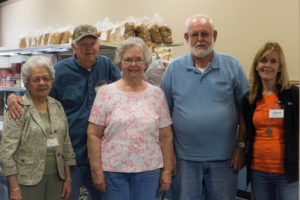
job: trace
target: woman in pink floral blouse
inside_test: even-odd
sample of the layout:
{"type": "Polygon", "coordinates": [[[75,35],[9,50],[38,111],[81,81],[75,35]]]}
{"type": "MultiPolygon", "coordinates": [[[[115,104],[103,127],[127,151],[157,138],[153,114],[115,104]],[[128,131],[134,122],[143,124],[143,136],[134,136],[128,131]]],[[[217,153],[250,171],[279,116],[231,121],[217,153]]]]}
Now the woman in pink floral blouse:
{"type": "Polygon", "coordinates": [[[169,189],[171,182],[171,172],[173,165],[173,136],[171,128],[171,120],[166,100],[163,91],[159,88],[148,83],[143,80],[143,73],[151,62],[151,54],[144,41],[138,38],[129,38],[116,50],[115,63],[123,71],[123,78],[116,82],[104,86],[99,89],[90,115],[88,131],[88,152],[93,180],[93,185],[104,193],[104,199],[113,200],[131,200],[135,199],[148,200],[154,200],[158,191],[164,191],[169,189]]]}

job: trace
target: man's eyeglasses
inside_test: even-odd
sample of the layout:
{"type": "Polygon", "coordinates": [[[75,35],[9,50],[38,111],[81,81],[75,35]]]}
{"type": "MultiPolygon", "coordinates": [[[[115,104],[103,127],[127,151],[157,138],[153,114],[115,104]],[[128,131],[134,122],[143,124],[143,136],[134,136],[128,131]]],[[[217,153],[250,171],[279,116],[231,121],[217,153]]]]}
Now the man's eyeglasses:
{"type": "Polygon", "coordinates": [[[31,79],[31,83],[32,82],[36,84],[38,84],[42,81],[45,83],[49,83],[51,80],[51,78],[47,76],[43,77],[35,77],[31,79]]]}
{"type": "Polygon", "coordinates": [[[200,35],[202,39],[203,37],[204,39],[209,38],[212,34],[212,32],[208,32],[204,31],[202,32],[192,33],[188,33],[188,35],[189,35],[191,39],[198,39],[200,35]]]}
{"type": "Polygon", "coordinates": [[[133,63],[134,62],[139,65],[143,63],[144,61],[144,59],[138,57],[134,59],[132,58],[126,58],[122,60],[126,65],[129,65],[133,63]]]}

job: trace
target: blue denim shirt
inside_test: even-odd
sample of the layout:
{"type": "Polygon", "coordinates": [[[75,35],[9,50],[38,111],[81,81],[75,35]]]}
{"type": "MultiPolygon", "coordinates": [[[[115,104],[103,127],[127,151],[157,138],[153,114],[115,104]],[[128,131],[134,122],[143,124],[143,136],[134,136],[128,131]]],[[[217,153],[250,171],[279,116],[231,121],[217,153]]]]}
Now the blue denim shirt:
{"type": "Polygon", "coordinates": [[[186,160],[200,161],[223,160],[229,159],[231,155],[236,142],[238,119],[237,104],[241,104],[243,95],[249,88],[249,84],[246,76],[239,62],[232,56],[225,54],[213,52],[213,59],[209,67],[203,72],[196,68],[192,59],[191,53],[173,60],[168,67],[164,75],[161,83],[161,87],[165,93],[171,113],[173,122],[174,142],[178,158],[186,160]]]}
{"type": "Polygon", "coordinates": [[[76,155],[77,165],[88,164],[87,147],[87,131],[89,115],[96,95],[96,88],[100,85],[105,83],[109,84],[121,78],[119,71],[110,59],[104,56],[98,55],[96,65],[89,71],[83,68],[77,61],[75,55],[74,56],[63,60],[55,64],[55,77],[50,95],[61,102],[68,120],[70,138],[76,155]]]}

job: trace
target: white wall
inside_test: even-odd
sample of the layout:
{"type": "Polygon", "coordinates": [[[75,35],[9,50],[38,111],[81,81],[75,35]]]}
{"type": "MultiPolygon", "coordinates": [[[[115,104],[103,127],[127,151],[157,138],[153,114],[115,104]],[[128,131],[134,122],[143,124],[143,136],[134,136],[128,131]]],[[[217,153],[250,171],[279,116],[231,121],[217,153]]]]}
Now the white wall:
{"type": "MultiPolygon", "coordinates": [[[[55,25],[65,26],[69,24],[76,25],[82,23],[89,23],[93,24],[107,17],[114,22],[120,21],[129,16],[134,16],[139,17],[146,16],[151,17],[154,13],[159,13],[165,20],[172,29],[174,42],[184,42],[183,35],[185,31],[184,22],[186,18],[195,13],[204,13],[210,16],[214,20],[215,26],[218,31],[218,36],[215,48],[216,50],[228,53],[233,55],[239,59],[248,75],[252,60],[258,48],[265,42],[269,40],[279,42],[282,46],[286,56],[290,77],[293,80],[299,80],[299,27],[299,0],[146,0],[35,0],[12,0],[1,5],[0,12],[1,37],[0,44],[3,46],[14,47],[18,46],[18,39],[24,33],[55,25]]],[[[173,48],[175,56],[181,55],[187,52],[188,48],[184,46],[173,48]]]]}

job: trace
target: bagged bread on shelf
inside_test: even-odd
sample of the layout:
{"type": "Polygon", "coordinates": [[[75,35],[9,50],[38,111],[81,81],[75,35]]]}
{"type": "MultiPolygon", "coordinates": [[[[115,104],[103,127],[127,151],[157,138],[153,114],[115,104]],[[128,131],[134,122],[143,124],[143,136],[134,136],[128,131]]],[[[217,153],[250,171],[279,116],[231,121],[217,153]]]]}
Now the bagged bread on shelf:
{"type": "Polygon", "coordinates": [[[144,24],[141,24],[135,27],[135,33],[137,37],[139,37],[145,41],[143,42],[152,42],[151,37],[151,36],[148,26],[144,24]]]}
{"type": "Polygon", "coordinates": [[[116,42],[114,41],[119,41],[123,40],[124,30],[124,26],[122,25],[116,25],[118,26],[114,26],[111,32],[110,37],[110,41],[116,42]]]}
{"type": "Polygon", "coordinates": [[[50,36],[50,32],[46,32],[43,36],[43,44],[44,46],[48,45],[50,36]]]}
{"type": "Polygon", "coordinates": [[[31,48],[32,46],[32,37],[30,36],[28,36],[28,47],[31,48]]]}
{"type": "Polygon", "coordinates": [[[57,32],[56,35],[55,40],[55,44],[61,44],[61,40],[64,33],[65,32],[57,32]]]}
{"type": "Polygon", "coordinates": [[[124,32],[124,36],[123,34],[124,39],[126,39],[130,37],[135,37],[135,27],[133,22],[126,22],[124,25],[124,30],[125,28],[124,32]]]}
{"type": "Polygon", "coordinates": [[[38,42],[37,46],[42,46],[42,41],[43,35],[41,34],[39,34],[38,38],[38,42]]]}
{"type": "Polygon", "coordinates": [[[159,26],[156,24],[152,25],[150,28],[151,38],[154,43],[161,44],[162,42],[162,38],[159,31],[159,26]]]}
{"type": "Polygon", "coordinates": [[[65,44],[69,43],[69,39],[71,34],[70,31],[67,30],[62,32],[62,37],[60,43],[61,44],[65,44]]]}
{"type": "Polygon", "coordinates": [[[26,48],[27,47],[26,38],[25,36],[24,36],[20,38],[19,44],[19,48],[26,48]]]}
{"type": "Polygon", "coordinates": [[[52,33],[50,37],[50,41],[49,44],[52,45],[56,45],[61,43],[62,35],[63,37],[63,32],[54,32],[56,33],[52,33]]]}
{"type": "Polygon", "coordinates": [[[108,17],[105,18],[105,19],[94,24],[94,25],[97,29],[98,31],[98,35],[101,41],[109,42],[110,40],[111,34],[114,24],[110,21],[108,17]],[[100,33],[102,34],[99,34],[100,33]]]}
{"type": "Polygon", "coordinates": [[[56,34],[54,33],[53,32],[50,36],[49,43],[50,45],[54,45],[56,40],[56,34]]]}
{"type": "Polygon", "coordinates": [[[104,41],[109,42],[112,40],[110,39],[111,37],[112,28],[111,28],[107,30],[106,31],[106,40],[104,41]]]}
{"type": "Polygon", "coordinates": [[[38,46],[38,40],[37,36],[33,36],[32,39],[32,45],[30,46],[34,47],[38,46]]]}
{"type": "Polygon", "coordinates": [[[172,37],[172,33],[170,28],[168,26],[164,25],[165,26],[160,26],[159,29],[162,39],[163,43],[168,44],[174,43],[173,42],[172,37]]]}

